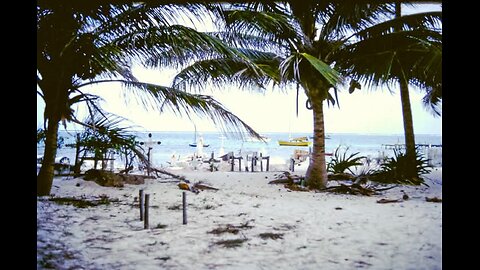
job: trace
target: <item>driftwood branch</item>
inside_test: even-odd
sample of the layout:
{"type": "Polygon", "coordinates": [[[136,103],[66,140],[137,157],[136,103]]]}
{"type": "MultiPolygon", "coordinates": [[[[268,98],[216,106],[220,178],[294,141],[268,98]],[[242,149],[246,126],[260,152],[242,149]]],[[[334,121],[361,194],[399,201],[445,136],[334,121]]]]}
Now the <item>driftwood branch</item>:
{"type": "Polygon", "coordinates": [[[291,175],[290,172],[286,171],[281,174],[282,175],[277,176],[277,179],[270,181],[269,184],[292,184],[296,182],[298,183],[299,182],[304,179],[304,177],[296,175],[291,175]],[[283,178],[280,178],[281,177],[283,178]]]}
{"type": "Polygon", "coordinates": [[[389,203],[403,202],[403,200],[401,199],[387,199],[383,198],[379,200],[377,200],[377,204],[378,203],[382,204],[389,203]]]}
{"type": "Polygon", "coordinates": [[[372,188],[364,187],[359,184],[355,184],[349,185],[341,184],[338,186],[327,187],[327,188],[320,190],[322,191],[338,193],[348,194],[359,195],[357,194],[369,196],[380,194],[377,192],[383,191],[397,187],[396,185],[394,186],[383,188],[372,188]]]}
{"type": "Polygon", "coordinates": [[[156,173],[157,173],[157,177],[158,175],[158,173],[168,175],[174,178],[181,180],[185,180],[185,177],[183,176],[177,175],[161,169],[155,168],[152,167],[151,170],[152,171],[156,173]]]}

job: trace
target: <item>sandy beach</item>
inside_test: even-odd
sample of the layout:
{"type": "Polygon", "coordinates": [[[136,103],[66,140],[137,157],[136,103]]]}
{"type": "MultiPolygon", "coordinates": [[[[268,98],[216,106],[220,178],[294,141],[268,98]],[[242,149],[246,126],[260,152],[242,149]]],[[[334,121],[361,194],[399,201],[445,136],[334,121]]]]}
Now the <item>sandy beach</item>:
{"type": "MultiPolygon", "coordinates": [[[[176,174],[185,176],[191,183],[202,181],[219,190],[202,190],[197,194],[187,191],[187,225],[182,224],[182,192],[176,179],[166,176],[155,179],[148,179],[141,185],[126,185],[122,188],[104,187],[81,178],[55,177],[50,197],[39,197],[37,201],[37,269],[278,269],[442,269],[442,202],[428,202],[425,198],[442,198],[442,168],[436,168],[426,177],[426,186],[400,186],[384,191],[380,195],[362,196],[310,191],[306,192],[290,191],[282,185],[269,183],[281,174],[281,170],[266,172],[215,172],[188,170],[171,170],[176,174]],[[144,222],[140,220],[138,196],[140,188],[150,196],[149,219],[149,229],[144,229],[144,222]],[[62,204],[48,199],[74,197],[89,201],[105,200],[111,203],[81,208],[70,204],[62,204]],[[392,203],[378,203],[380,199],[399,200],[392,203]],[[409,199],[402,199],[406,193],[409,199]]],[[[329,185],[337,184],[330,180],[329,185]]]]}

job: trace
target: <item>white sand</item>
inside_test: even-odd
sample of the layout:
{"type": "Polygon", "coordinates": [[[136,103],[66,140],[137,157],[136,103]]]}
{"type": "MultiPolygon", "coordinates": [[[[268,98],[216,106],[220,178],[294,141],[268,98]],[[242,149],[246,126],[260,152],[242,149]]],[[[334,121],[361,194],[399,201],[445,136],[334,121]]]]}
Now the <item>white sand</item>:
{"type": "Polygon", "coordinates": [[[268,184],[279,172],[205,172],[177,170],[171,172],[186,176],[191,182],[204,181],[221,190],[216,191],[205,190],[197,194],[187,191],[188,213],[188,225],[182,225],[182,191],[168,178],[149,180],[143,185],[127,185],[123,188],[108,188],[80,179],[55,178],[51,192],[57,197],[83,196],[92,200],[103,194],[120,201],[94,207],[78,208],[71,205],[61,205],[40,197],[37,204],[37,269],[44,269],[51,266],[57,269],[305,269],[442,269],[442,203],[426,202],[425,197],[442,197],[442,169],[435,169],[426,182],[431,187],[397,187],[372,197],[309,192],[290,192],[281,185],[268,184]],[[143,230],[143,222],[139,220],[138,193],[143,188],[150,196],[150,229],[143,230]],[[237,226],[248,225],[252,228],[240,228],[237,234],[229,233],[217,234],[207,233],[215,229],[222,228],[229,224],[237,226]],[[238,247],[229,248],[215,244],[220,240],[247,239],[238,247]],[[403,191],[409,196],[408,200],[396,203],[380,204],[377,199],[402,199],[403,191]],[[261,239],[261,233],[283,234],[281,239],[261,239]],[[160,224],[166,228],[156,228],[160,224]]]}

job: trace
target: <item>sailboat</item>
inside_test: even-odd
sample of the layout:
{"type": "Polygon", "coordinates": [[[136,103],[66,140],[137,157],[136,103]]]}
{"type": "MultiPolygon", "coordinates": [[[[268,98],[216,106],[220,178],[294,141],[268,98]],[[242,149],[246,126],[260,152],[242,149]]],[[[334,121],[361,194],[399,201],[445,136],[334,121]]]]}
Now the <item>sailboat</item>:
{"type": "MultiPolygon", "coordinates": [[[[278,144],[281,146],[310,146],[312,142],[308,140],[308,138],[307,136],[297,137],[292,138],[291,134],[292,126],[292,122],[290,118],[289,123],[289,139],[287,140],[278,140],[278,144]]],[[[297,111],[297,118],[298,116],[298,109],[297,111]]],[[[297,92],[298,90],[298,84],[297,86],[297,92]]]]}
{"type": "Polygon", "coordinates": [[[285,140],[278,140],[279,145],[282,146],[309,146],[311,143],[306,136],[305,137],[301,137],[291,138],[287,141],[285,140]]]}
{"type": "MultiPolygon", "coordinates": [[[[195,124],[194,126],[195,130],[193,142],[188,145],[192,147],[197,147],[197,130],[195,124]]],[[[209,147],[209,144],[203,144],[203,147],[209,147]]],[[[202,141],[203,143],[203,140],[202,141]]]]}

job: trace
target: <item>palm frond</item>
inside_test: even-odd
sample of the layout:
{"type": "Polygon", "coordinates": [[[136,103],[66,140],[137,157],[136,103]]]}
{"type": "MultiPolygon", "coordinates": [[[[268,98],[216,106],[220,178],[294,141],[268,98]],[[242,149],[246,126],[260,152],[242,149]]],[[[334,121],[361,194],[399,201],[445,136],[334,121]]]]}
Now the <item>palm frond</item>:
{"type": "Polygon", "coordinates": [[[308,61],[328,83],[334,86],[341,82],[341,77],[339,73],[324,62],[317,58],[307,53],[300,53],[300,55],[308,61]]]}
{"type": "Polygon", "coordinates": [[[380,23],[374,25],[364,29],[355,33],[355,38],[362,40],[389,34],[400,31],[410,31],[420,29],[425,29],[437,32],[439,32],[441,28],[442,20],[442,12],[426,12],[424,13],[418,13],[399,17],[380,23]]]}
{"type": "Polygon", "coordinates": [[[337,3],[333,3],[319,13],[319,22],[322,26],[319,39],[324,40],[338,39],[341,37],[346,36],[353,32],[354,33],[376,24],[386,16],[390,16],[394,14],[394,8],[392,4],[378,3],[366,3],[355,1],[346,1],[348,2],[337,3]]]}
{"type": "Polygon", "coordinates": [[[139,58],[144,60],[145,66],[150,67],[170,66],[179,67],[187,65],[196,60],[222,55],[228,57],[238,57],[238,54],[219,39],[207,33],[198,32],[192,28],[180,25],[174,25],[166,27],[162,26],[156,27],[152,27],[124,35],[111,42],[123,51],[127,52],[129,56],[139,58]]]}
{"type": "Polygon", "coordinates": [[[304,87],[307,82],[312,85],[316,85],[322,81],[324,85],[336,86],[343,81],[339,73],[324,62],[308,53],[303,52],[301,53],[293,53],[279,64],[281,77],[283,82],[294,81],[300,82],[304,87]]]}
{"type": "Polygon", "coordinates": [[[238,49],[243,48],[243,49],[260,50],[265,53],[284,54],[285,47],[279,46],[278,43],[270,39],[266,39],[263,37],[250,33],[243,33],[231,31],[218,31],[214,32],[208,32],[208,34],[218,38],[230,46],[238,49]]]}
{"type": "Polygon", "coordinates": [[[254,50],[240,49],[239,52],[250,61],[244,61],[243,59],[225,58],[210,59],[196,62],[188,67],[180,71],[175,77],[173,83],[173,87],[185,90],[190,87],[194,87],[198,89],[203,89],[211,82],[215,88],[226,84],[235,85],[241,88],[249,87],[264,89],[265,85],[272,81],[278,83],[280,80],[278,72],[279,59],[273,54],[254,50]]]}
{"type": "Polygon", "coordinates": [[[149,108],[161,112],[167,109],[180,116],[185,116],[189,117],[194,114],[200,116],[205,116],[211,119],[213,123],[223,131],[227,132],[231,131],[233,136],[239,136],[243,138],[243,134],[247,134],[256,138],[261,138],[261,136],[242,120],[225,108],[215,99],[207,95],[193,94],[173,88],[147,83],[122,80],[107,80],[103,81],[89,82],[88,85],[95,84],[118,82],[122,84],[127,89],[134,92],[134,97],[138,99],[143,106],[148,109],[149,108]]]}
{"type": "Polygon", "coordinates": [[[303,35],[298,25],[291,17],[278,13],[258,11],[242,10],[234,10],[230,11],[225,11],[225,18],[224,18],[228,31],[239,33],[249,33],[266,40],[272,41],[281,46],[289,46],[288,40],[292,41],[295,43],[301,43],[307,39],[303,35]]]}
{"type": "Polygon", "coordinates": [[[441,48],[437,40],[441,39],[441,35],[434,31],[420,29],[415,30],[399,32],[369,38],[347,46],[333,57],[336,64],[344,74],[357,80],[365,82],[371,86],[379,85],[400,77],[407,70],[409,79],[427,83],[432,82],[434,74],[437,81],[442,79],[436,73],[441,71],[441,48]],[[406,69],[401,69],[397,64],[398,61],[404,67],[409,67],[406,69]],[[429,73],[425,73],[427,69],[429,73]]]}

